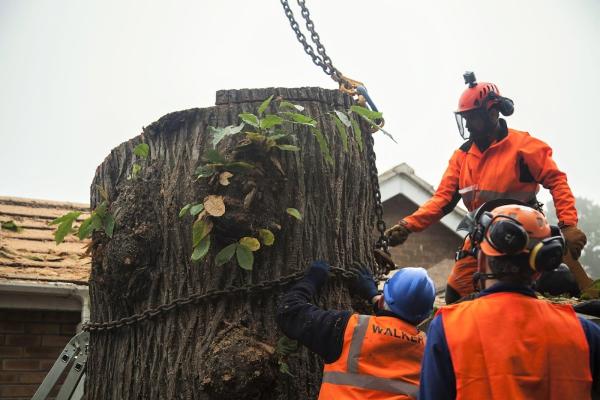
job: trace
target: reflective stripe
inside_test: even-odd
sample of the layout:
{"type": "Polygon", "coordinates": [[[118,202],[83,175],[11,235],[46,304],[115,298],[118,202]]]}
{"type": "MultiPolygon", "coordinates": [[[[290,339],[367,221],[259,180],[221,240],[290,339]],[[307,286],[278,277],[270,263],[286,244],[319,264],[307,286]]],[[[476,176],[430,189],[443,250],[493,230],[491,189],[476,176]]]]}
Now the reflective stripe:
{"type": "Polygon", "coordinates": [[[329,372],[325,371],[323,375],[323,382],[338,385],[345,385],[365,389],[374,390],[397,394],[403,394],[418,400],[419,386],[409,383],[397,380],[381,378],[369,375],[339,372],[329,372]]]}
{"type": "Polygon", "coordinates": [[[469,186],[459,190],[459,192],[461,195],[465,195],[466,193],[475,191],[477,187],[477,185],[473,185],[469,186]]]}
{"type": "Polygon", "coordinates": [[[348,372],[353,373],[358,373],[358,360],[362,346],[364,338],[366,334],[370,318],[370,316],[366,315],[358,315],[358,322],[354,329],[350,346],[348,356],[347,364],[347,368],[348,372]]]}

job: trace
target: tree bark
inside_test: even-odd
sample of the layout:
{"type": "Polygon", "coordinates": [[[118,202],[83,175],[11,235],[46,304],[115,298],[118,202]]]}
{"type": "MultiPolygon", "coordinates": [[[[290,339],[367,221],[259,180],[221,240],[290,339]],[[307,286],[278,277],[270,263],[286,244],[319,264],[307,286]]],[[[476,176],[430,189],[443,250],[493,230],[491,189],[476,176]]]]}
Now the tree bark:
{"type": "MultiPolygon", "coordinates": [[[[90,280],[92,322],[104,322],[129,316],[188,295],[236,286],[260,284],[304,270],[312,260],[323,259],[346,269],[355,260],[372,263],[373,198],[365,147],[361,152],[355,139],[351,138],[346,152],[334,124],[326,113],[349,108],[353,100],[337,91],[316,88],[269,89],[218,91],[216,106],[170,113],[144,129],[142,134],[116,147],[98,168],[92,186],[91,205],[95,208],[101,200],[97,186],[106,189],[117,227],[111,240],[100,232],[94,235],[92,274],[90,280]],[[229,186],[194,180],[193,173],[206,149],[212,146],[208,126],[222,127],[239,123],[238,113],[255,112],[263,100],[273,94],[305,107],[305,113],[316,119],[329,144],[334,166],[326,164],[315,138],[305,126],[293,126],[300,152],[278,152],[282,173],[276,168],[264,168],[264,174],[246,175],[234,173],[229,186]],[[210,194],[224,195],[227,211],[223,217],[214,218],[211,248],[206,258],[198,262],[191,261],[193,216],[178,218],[178,212],[183,205],[200,201],[210,194]],[[218,251],[233,240],[267,224],[275,231],[275,244],[256,251],[253,271],[242,270],[234,260],[217,267],[213,259],[218,251]],[[132,151],[141,141],[149,144],[150,154],[146,161],[137,161],[132,151]],[[299,222],[284,212],[290,206],[303,213],[299,222]],[[128,179],[135,161],[143,167],[136,179],[128,179]],[[252,199],[245,196],[255,188],[252,199]]],[[[224,294],[216,300],[180,307],[145,321],[110,331],[92,332],[86,386],[88,399],[310,399],[316,398],[320,385],[322,362],[303,347],[286,359],[293,377],[279,371],[276,344],[282,333],[278,331],[274,319],[278,298],[287,285],[232,295],[224,294]]],[[[332,279],[316,303],[326,308],[350,309],[351,303],[344,280],[332,279]]],[[[236,154],[232,146],[234,137],[227,137],[218,146],[228,154],[236,154]]],[[[362,141],[366,142],[368,130],[362,129],[362,141]]],[[[266,160],[254,159],[256,163],[267,165],[266,160]]]]}

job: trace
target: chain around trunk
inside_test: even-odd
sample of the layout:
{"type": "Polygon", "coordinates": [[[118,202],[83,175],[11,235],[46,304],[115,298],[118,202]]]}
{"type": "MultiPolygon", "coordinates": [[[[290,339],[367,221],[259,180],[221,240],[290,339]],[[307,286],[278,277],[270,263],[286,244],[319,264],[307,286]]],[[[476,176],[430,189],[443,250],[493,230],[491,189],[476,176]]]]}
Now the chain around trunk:
{"type": "MultiPolygon", "coordinates": [[[[273,280],[260,282],[254,285],[234,286],[229,286],[223,289],[215,289],[202,293],[197,293],[184,297],[178,298],[170,302],[121,319],[105,322],[88,322],[83,325],[83,331],[108,331],[120,328],[124,326],[130,326],[155,317],[183,306],[216,300],[224,296],[260,294],[278,287],[282,287],[299,281],[304,275],[304,270],[273,280]]],[[[374,247],[380,249],[389,255],[387,239],[385,235],[386,225],[383,219],[383,210],[377,170],[373,136],[369,134],[366,139],[367,143],[367,152],[369,171],[375,206],[376,227],[379,233],[379,238],[374,247]]],[[[353,272],[339,267],[330,266],[332,274],[346,280],[351,280],[357,275],[353,272]]],[[[374,275],[379,280],[392,269],[383,265],[377,265],[374,275]]]]}
{"type": "MultiPolygon", "coordinates": [[[[100,331],[111,331],[126,326],[134,325],[190,304],[197,304],[214,300],[228,296],[253,295],[262,293],[297,282],[304,277],[305,271],[301,271],[273,280],[260,282],[252,285],[234,286],[229,286],[223,289],[213,289],[203,293],[197,293],[184,297],[178,298],[170,302],[121,319],[104,322],[88,322],[84,323],[82,329],[89,332],[100,331]]],[[[353,272],[339,267],[330,266],[330,270],[332,274],[345,280],[351,280],[357,275],[353,272]]]]}

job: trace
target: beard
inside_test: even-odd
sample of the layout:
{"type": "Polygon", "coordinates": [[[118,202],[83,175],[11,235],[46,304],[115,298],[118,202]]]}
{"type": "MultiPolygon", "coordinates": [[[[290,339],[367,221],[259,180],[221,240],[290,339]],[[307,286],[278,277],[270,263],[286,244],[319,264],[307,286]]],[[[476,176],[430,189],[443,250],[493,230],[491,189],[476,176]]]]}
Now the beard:
{"type": "Polygon", "coordinates": [[[469,128],[470,137],[480,150],[483,151],[487,149],[491,144],[494,139],[496,128],[497,123],[495,126],[489,117],[484,119],[485,123],[481,129],[469,128]]]}

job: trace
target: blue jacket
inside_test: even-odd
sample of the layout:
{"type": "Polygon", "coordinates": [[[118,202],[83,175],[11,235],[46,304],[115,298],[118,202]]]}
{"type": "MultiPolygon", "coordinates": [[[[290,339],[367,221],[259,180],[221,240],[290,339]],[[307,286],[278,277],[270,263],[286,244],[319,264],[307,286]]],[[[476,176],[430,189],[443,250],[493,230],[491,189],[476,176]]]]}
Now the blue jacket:
{"type": "MultiPolygon", "coordinates": [[[[428,329],[426,348],[421,370],[420,400],[433,399],[437,400],[456,399],[456,383],[454,371],[445,335],[442,317],[438,315],[432,321],[428,329]]],[[[593,386],[596,390],[600,389],[600,327],[585,319],[579,318],[589,345],[590,355],[590,364],[593,380],[593,386]]],[[[527,287],[505,283],[498,283],[481,292],[479,297],[498,292],[512,292],[535,297],[534,291],[527,287]]]]}

